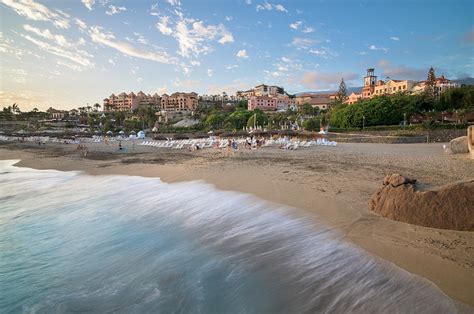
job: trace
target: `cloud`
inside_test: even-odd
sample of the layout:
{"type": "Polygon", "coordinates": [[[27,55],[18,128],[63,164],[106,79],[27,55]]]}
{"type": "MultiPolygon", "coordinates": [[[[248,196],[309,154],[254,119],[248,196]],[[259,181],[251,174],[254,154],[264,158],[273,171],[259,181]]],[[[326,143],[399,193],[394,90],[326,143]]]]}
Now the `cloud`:
{"type": "Polygon", "coordinates": [[[82,38],[77,42],[71,42],[67,40],[64,36],[54,34],[48,29],[41,30],[41,29],[33,27],[27,24],[23,25],[23,29],[29,32],[36,34],[36,35],[47,39],[51,41],[53,41],[58,45],[64,48],[76,48],[85,44],[85,40],[82,38]]]}
{"type": "Polygon", "coordinates": [[[346,82],[359,78],[358,77],[357,73],[347,72],[325,73],[314,71],[309,72],[305,72],[298,82],[306,88],[315,90],[330,89],[336,89],[343,77],[346,82]]]}
{"type": "Polygon", "coordinates": [[[331,59],[338,56],[338,54],[332,51],[327,47],[322,47],[318,49],[310,49],[309,51],[310,53],[315,55],[324,59],[331,59]]]}
{"type": "Polygon", "coordinates": [[[34,38],[29,35],[21,34],[22,37],[27,40],[36,45],[41,49],[47,52],[55,55],[69,60],[77,63],[85,67],[93,67],[93,64],[90,59],[90,55],[82,51],[78,51],[74,49],[69,50],[61,47],[54,46],[48,43],[34,38]]]}
{"type": "Polygon", "coordinates": [[[226,65],[225,68],[227,70],[232,70],[237,68],[240,66],[233,64],[235,65],[226,65]]]}
{"type": "Polygon", "coordinates": [[[137,32],[132,33],[137,37],[137,42],[145,45],[148,44],[148,40],[141,34],[137,32]]]}
{"type": "Polygon", "coordinates": [[[469,44],[473,44],[474,42],[474,27],[471,27],[471,29],[467,31],[467,32],[464,37],[464,41],[469,44]]]}
{"type": "Polygon", "coordinates": [[[306,27],[301,31],[304,33],[311,33],[315,31],[314,28],[310,27],[306,27]]]}
{"type": "Polygon", "coordinates": [[[171,35],[173,31],[172,30],[168,25],[170,17],[168,16],[162,16],[161,18],[160,16],[160,21],[155,25],[156,27],[162,34],[167,35],[171,35]]]}
{"type": "Polygon", "coordinates": [[[388,48],[380,47],[378,47],[374,45],[370,45],[369,48],[369,50],[378,51],[388,52],[388,48]]]}
{"type": "Polygon", "coordinates": [[[7,6],[11,8],[18,14],[25,17],[30,20],[41,21],[48,21],[52,23],[55,27],[64,29],[68,29],[70,25],[67,14],[59,10],[53,11],[49,10],[47,7],[32,0],[0,0],[0,2],[7,6]]]}
{"type": "Polygon", "coordinates": [[[63,66],[75,71],[80,72],[84,70],[84,68],[78,65],[69,63],[68,62],[60,61],[60,60],[55,63],[58,65],[63,66]]]}
{"type": "Polygon", "coordinates": [[[297,21],[295,22],[290,24],[289,27],[295,30],[296,30],[300,27],[298,26],[301,26],[303,22],[301,21],[297,21]]]}
{"type": "Polygon", "coordinates": [[[280,4],[274,4],[264,1],[266,2],[257,5],[256,8],[257,12],[262,10],[263,11],[270,11],[274,10],[282,12],[288,13],[287,9],[282,5],[280,4]]]}
{"type": "Polygon", "coordinates": [[[241,50],[239,50],[236,55],[239,58],[248,58],[248,57],[247,53],[245,49],[241,50]]]}
{"type": "Polygon", "coordinates": [[[108,32],[107,33],[103,32],[101,27],[97,26],[92,26],[89,31],[89,34],[93,42],[102,44],[117,50],[126,55],[134,57],[153,61],[166,64],[177,64],[176,58],[170,57],[166,52],[158,51],[148,51],[137,48],[126,42],[122,41],[118,41],[112,33],[108,32]]]}
{"type": "Polygon", "coordinates": [[[231,16],[225,16],[225,20],[228,21],[232,21],[233,19],[233,17],[231,16]]]}
{"type": "Polygon", "coordinates": [[[191,23],[187,23],[184,19],[178,22],[176,29],[176,34],[175,36],[179,43],[180,50],[180,54],[185,57],[188,57],[191,53],[197,56],[200,54],[206,54],[212,50],[211,46],[205,43],[219,36],[219,43],[223,44],[234,41],[232,35],[227,32],[222,24],[205,26],[202,21],[195,21],[191,23]]]}
{"type": "Polygon", "coordinates": [[[245,2],[247,5],[251,5],[252,3],[252,1],[250,0],[245,0],[245,2]]]}
{"type": "Polygon", "coordinates": [[[410,67],[402,65],[394,65],[388,60],[383,59],[378,62],[377,66],[382,69],[382,73],[380,75],[382,78],[387,77],[395,79],[405,79],[420,80],[424,79],[427,75],[429,69],[422,69],[410,67]]]}
{"type": "Polygon", "coordinates": [[[82,3],[85,5],[88,10],[92,10],[94,3],[95,5],[95,0],[82,0],[82,3]]]}
{"type": "Polygon", "coordinates": [[[319,43],[319,41],[312,39],[307,38],[295,37],[292,42],[291,45],[297,48],[298,49],[308,49],[318,43],[319,43]]]}
{"type": "Polygon", "coordinates": [[[108,15],[113,15],[121,13],[126,11],[126,8],[124,7],[120,7],[112,5],[109,5],[109,11],[108,9],[105,13],[108,15]]]}
{"type": "Polygon", "coordinates": [[[166,0],[166,2],[167,2],[172,6],[181,6],[181,4],[179,0],[166,0]]]}
{"type": "Polygon", "coordinates": [[[393,36],[389,38],[392,40],[397,41],[401,40],[399,39],[401,38],[394,36],[393,36]]]}
{"type": "Polygon", "coordinates": [[[212,69],[208,69],[207,71],[207,75],[210,77],[214,76],[213,75],[213,70],[212,69]]]}

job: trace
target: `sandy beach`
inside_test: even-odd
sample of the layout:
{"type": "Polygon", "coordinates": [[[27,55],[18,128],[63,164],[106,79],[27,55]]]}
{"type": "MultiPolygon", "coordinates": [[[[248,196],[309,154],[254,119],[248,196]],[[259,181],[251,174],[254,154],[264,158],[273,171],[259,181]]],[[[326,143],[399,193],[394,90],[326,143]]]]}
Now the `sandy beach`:
{"type": "Polygon", "coordinates": [[[116,174],[134,176],[157,177],[166,182],[201,180],[214,185],[220,189],[249,193],[266,200],[299,208],[331,227],[341,231],[345,239],[373,254],[417,275],[427,278],[453,299],[474,306],[474,233],[429,228],[392,221],[381,217],[368,210],[368,203],[371,196],[380,186],[385,175],[394,172],[417,179],[422,186],[434,187],[461,180],[472,179],[474,175],[474,162],[461,156],[446,154],[440,144],[341,144],[336,147],[313,147],[290,151],[270,147],[252,151],[242,150],[233,153],[214,149],[191,151],[157,148],[135,145],[130,142],[123,142],[125,150],[119,152],[117,144],[90,143],[88,157],[83,157],[76,149],[76,145],[51,143],[41,146],[34,143],[0,143],[0,160],[19,159],[17,166],[66,171],[80,170],[93,175],[116,174]]]}

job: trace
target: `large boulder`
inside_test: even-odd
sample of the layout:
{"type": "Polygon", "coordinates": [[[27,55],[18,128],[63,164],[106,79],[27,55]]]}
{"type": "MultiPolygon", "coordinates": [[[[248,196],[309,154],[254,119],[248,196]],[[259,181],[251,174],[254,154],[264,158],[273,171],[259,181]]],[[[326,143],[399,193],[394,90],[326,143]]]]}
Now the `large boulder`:
{"type": "Polygon", "coordinates": [[[394,220],[428,227],[457,230],[474,231],[474,180],[464,181],[454,183],[430,190],[418,190],[416,186],[416,180],[406,178],[399,174],[392,174],[385,177],[383,185],[372,197],[369,204],[369,209],[387,218],[394,220]]]}
{"type": "Polygon", "coordinates": [[[450,149],[453,154],[465,154],[469,153],[469,149],[468,145],[467,136],[461,136],[450,141],[449,145],[450,149]]]}

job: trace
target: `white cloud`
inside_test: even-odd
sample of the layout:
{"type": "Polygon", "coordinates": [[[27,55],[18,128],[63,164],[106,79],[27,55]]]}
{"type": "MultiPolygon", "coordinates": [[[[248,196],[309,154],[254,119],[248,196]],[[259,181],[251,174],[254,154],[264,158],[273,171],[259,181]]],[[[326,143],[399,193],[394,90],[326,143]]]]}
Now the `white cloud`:
{"type": "Polygon", "coordinates": [[[232,21],[233,19],[233,17],[231,16],[225,16],[225,20],[228,21],[232,21]]]}
{"type": "Polygon", "coordinates": [[[245,49],[241,50],[239,50],[236,55],[239,58],[248,58],[248,57],[247,53],[245,49]]]}
{"type": "Polygon", "coordinates": [[[401,38],[394,36],[393,36],[389,38],[392,40],[397,41],[401,40],[399,39],[401,38]]]}
{"type": "Polygon", "coordinates": [[[161,95],[164,94],[166,94],[168,92],[167,87],[168,86],[164,86],[159,88],[158,87],[157,93],[161,95]]]}
{"type": "Polygon", "coordinates": [[[368,54],[364,51],[362,51],[357,53],[360,55],[364,55],[368,54]]]}
{"type": "Polygon", "coordinates": [[[252,1],[250,0],[245,0],[245,2],[247,5],[251,5],[252,3],[252,1]]]}
{"type": "Polygon", "coordinates": [[[54,34],[48,29],[41,30],[41,29],[33,27],[27,24],[23,26],[24,30],[35,34],[39,36],[55,42],[58,45],[64,48],[76,48],[85,44],[85,40],[81,37],[78,42],[74,43],[69,41],[63,36],[54,34]]]}
{"type": "Polygon", "coordinates": [[[319,49],[310,49],[309,52],[320,57],[324,59],[331,59],[334,57],[338,56],[338,54],[330,50],[330,49],[326,47],[322,47],[319,49]]]}
{"type": "Polygon", "coordinates": [[[0,2],[7,6],[11,8],[18,14],[27,18],[28,19],[38,21],[48,21],[52,23],[58,28],[66,29],[69,28],[69,22],[67,14],[59,10],[57,10],[54,12],[48,9],[47,7],[32,0],[0,0],[0,2]]]}
{"type": "Polygon", "coordinates": [[[139,49],[126,42],[116,40],[114,35],[111,33],[104,33],[101,27],[97,26],[94,26],[89,29],[89,34],[93,42],[102,44],[109,47],[113,48],[123,53],[123,54],[138,58],[154,61],[161,63],[170,64],[176,64],[177,62],[176,58],[170,57],[166,52],[158,51],[148,51],[139,49]]]}
{"type": "Polygon", "coordinates": [[[382,51],[387,52],[388,50],[388,48],[380,47],[378,47],[374,45],[370,45],[369,48],[369,50],[378,51],[382,51]]]}
{"type": "Polygon", "coordinates": [[[295,37],[292,42],[291,45],[296,47],[298,49],[308,49],[318,43],[319,43],[319,41],[312,39],[307,38],[295,37]]]}
{"type": "Polygon", "coordinates": [[[175,6],[180,6],[181,4],[179,0],[166,0],[170,5],[175,6]]]}
{"type": "Polygon", "coordinates": [[[155,26],[162,34],[174,37],[177,41],[179,46],[179,50],[178,54],[186,58],[197,57],[202,54],[207,54],[213,50],[211,43],[212,41],[216,41],[221,44],[229,43],[234,41],[233,35],[227,30],[223,24],[213,25],[205,25],[203,21],[191,18],[185,18],[179,6],[173,11],[177,18],[173,19],[169,16],[161,16],[158,23],[155,26]]]}
{"type": "Polygon", "coordinates": [[[266,2],[257,5],[256,8],[257,11],[265,10],[268,11],[274,10],[282,12],[288,13],[287,9],[282,5],[280,4],[274,4],[264,1],[266,2]]]}
{"type": "Polygon", "coordinates": [[[280,4],[276,4],[278,5],[274,5],[275,10],[288,13],[287,9],[280,4]]]}
{"type": "Polygon", "coordinates": [[[108,9],[105,13],[108,15],[113,15],[121,13],[126,11],[126,8],[124,7],[120,7],[112,5],[109,5],[109,11],[108,9]]]}
{"type": "Polygon", "coordinates": [[[87,9],[92,10],[94,3],[95,5],[95,0],[82,0],[82,3],[85,5],[87,9]]]}
{"type": "Polygon", "coordinates": [[[77,63],[85,67],[93,67],[93,64],[89,58],[91,56],[88,54],[84,54],[84,52],[79,52],[76,50],[68,50],[61,47],[54,46],[50,44],[40,40],[34,38],[29,35],[21,34],[22,37],[36,45],[41,49],[45,51],[60,57],[65,58],[69,60],[77,63]]]}
{"type": "Polygon", "coordinates": [[[302,21],[299,21],[292,23],[288,26],[291,26],[289,27],[295,30],[296,30],[300,27],[298,26],[301,26],[303,22],[302,21]]]}
{"type": "Polygon", "coordinates": [[[114,66],[116,65],[115,61],[111,58],[109,58],[108,60],[108,64],[109,63],[114,66]]]}
{"type": "Polygon", "coordinates": [[[62,66],[64,66],[75,71],[79,72],[83,71],[83,67],[79,66],[80,65],[72,64],[67,62],[61,61],[57,61],[56,64],[62,66]]]}
{"type": "Polygon", "coordinates": [[[137,37],[137,42],[145,45],[148,44],[148,40],[141,34],[137,32],[132,33],[137,37]]]}
{"type": "Polygon", "coordinates": [[[233,64],[235,65],[226,65],[225,68],[227,70],[232,70],[237,68],[240,66],[233,64]]]}
{"type": "Polygon", "coordinates": [[[156,25],[156,27],[162,34],[167,35],[171,35],[173,31],[168,25],[169,25],[169,21],[170,17],[168,16],[163,16],[159,18],[161,19],[160,20],[156,25]]]}
{"type": "Polygon", "coordinates": [[[304,33],[310,33],[314,32],[314,28],[310,27],[306,27],[301,31],[304,33]]]}
{"type": "Polygon", "coordinates": [[[212,69],[208,69],[207,71],[207,75],[210,77],[214,76],[213,75],[213,70],[212,69]]]}
{"type": "Polygon", "coordinates": [[[219,43],[223,44],[234,41],[232,34],[226,30],[226,29],[222,24],[205,26],[202,21],[186,20],[182,20],[178,21],[174,30],[172,36],[176,38],[179,44],[180,49],[179,54],[184,57],[188,57],[192,55],[197,56],[201,54],[206,54],[212,51],[212,47],[207,43],[217,38],[219,43]]]}

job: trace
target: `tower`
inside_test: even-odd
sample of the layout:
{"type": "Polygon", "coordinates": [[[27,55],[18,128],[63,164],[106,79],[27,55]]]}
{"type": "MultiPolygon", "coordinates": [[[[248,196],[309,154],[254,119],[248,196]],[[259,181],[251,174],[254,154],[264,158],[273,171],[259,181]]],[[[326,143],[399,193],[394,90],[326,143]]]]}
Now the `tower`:
{"type": "Polygon", "coordinates": [[[367,74],[364,78],[364,86],[362,90],[362,98],[369,98],[373,95],[377,78],[378,77],[374,75],[374,70],[373,68],[369,68],[368,70],[367,68],[367,74]]]}

